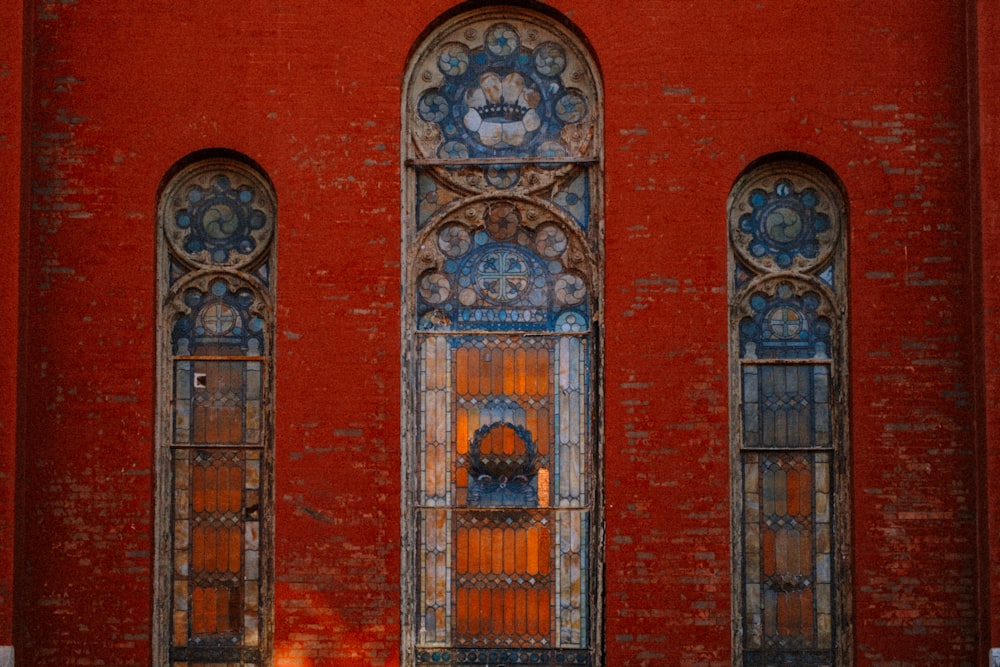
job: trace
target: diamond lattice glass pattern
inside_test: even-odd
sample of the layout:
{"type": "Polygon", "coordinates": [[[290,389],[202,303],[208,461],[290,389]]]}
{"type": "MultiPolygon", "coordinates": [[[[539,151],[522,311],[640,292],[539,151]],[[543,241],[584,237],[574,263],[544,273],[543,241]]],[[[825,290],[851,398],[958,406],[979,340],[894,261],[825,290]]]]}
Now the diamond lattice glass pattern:
{"type": "Polygon", "coordinates": [[[264,177],[240,162],[223,159],[194,163],[178,173],[167,186],[159,208],[165,251],[162,263],[164,351],[170,390],[167,448],[170,470],[160,474],[172,484],[169,518],[171,528],[168,661],[175,666],[218,664],[260,665],[264,661],[261,616],[264,604],[265,574],[261,550],[261,532],[268,519],[262,508],[265,461],[269,453],[266,421],[273,290],[271,271],[273,252],[274,196],[264,177]]]}
{"type": "Polygon", "coordinates": [[[600,100],[592,63],[576,37],[558,23],[526,10],[506,8],[472,12],[445,23],[418,50],[408,74],[406,95],[406,189],[415,205],[405,233],[409,250],[406,271],[416,363],[413,373],[417,436],[413,445],[417,612],[413,615],[415,664],[593,664],[589,584],[596,578],[592,568],[596,444],[592,427],[595,324],[600,312],[600,227],[593,214],[599,210],[600,100]]]}
{"type": "Polygon", "coordinates": [[[750,173],[734,190],[730,200],[729,226],[733,264],[732,284],[734,341],[738,371],[732,382],[739,398],[739,486],[743,511],[740,527],[743,665],[787,664],[826,666],[834,665],[836,576],[832,555],[835,544],[832,459],[836,451],[834,396],[838,374],[838,314],[841,310],[838,277],[843,274],[841,238],[843,207],[837,188],[818,171],[793,162],[767,164],[750,173]]]}

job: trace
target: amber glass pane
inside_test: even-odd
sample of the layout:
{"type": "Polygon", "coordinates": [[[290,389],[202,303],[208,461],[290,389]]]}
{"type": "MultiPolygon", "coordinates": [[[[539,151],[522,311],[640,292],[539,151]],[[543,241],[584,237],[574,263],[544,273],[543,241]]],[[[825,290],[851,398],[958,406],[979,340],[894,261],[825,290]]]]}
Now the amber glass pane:
{"type": "Polygon", "coordinates": [[[552,579],[549,575],[552,554],[550,532],[545,514],[520,512],[516,514],[493,511],[479,511],[456,519],[454,561],[455,587],[454,607],[456,639],[462,646],[479,646],[502,645],[522,647],[544,646],[551,636],[550,609],[552,579]]]}
{"type": "Polygon", "coordinates": [[[762,571],[760,579],[763,584],[763,640],[765,648],[780,650],[810,649],[816,646],[815,615],[815,593],[817,582],[813,501],[814,492],[813,483],[814,475],[812,457],[804,454],[796,455],[762,457],[760,473],[760,493],[762,499],[759,528],[762,571]]]}
{"type": "Polygon", "coordinates": [[[221,444],[242,442],[244,438],[243,420],[244,402],[244,362],[197,361],[194,365],[194,379],[193,442],[201,444],[217,443],[221,444]]]}
{"type": "Polygon", "coordinates": [[[190,578],[193,583],[190,602],[192,636],[212,636],[233,635],[241,631],[243,618],[242,589],[242,564],[244,544],[243,497],[244,478],[241,455],[235,452],[217,452],[198,452],[191,468],[191,501],[190,578]]]}

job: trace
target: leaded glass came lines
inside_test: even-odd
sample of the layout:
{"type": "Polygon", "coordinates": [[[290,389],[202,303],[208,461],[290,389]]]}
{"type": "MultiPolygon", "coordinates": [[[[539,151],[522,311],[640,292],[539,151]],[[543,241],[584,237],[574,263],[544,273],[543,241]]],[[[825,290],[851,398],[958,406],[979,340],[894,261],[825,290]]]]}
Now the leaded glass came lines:
{"type": "Polygon", "coordinates": [[[261,175],[238,160],[220,159],[192,163],[173,177],[164,192],[160,208],[161,240],[161,382],[160,501],[159,521],[169,523],[169,545],[160,545],[167,553],[158,586],[158,618],[164,627],[158,633],[157,662],[181,667],[203,665],[263,665],[268,651],[265,616],[268,612],[268,555],[262,548],[269,522],[267,478],[270,436],[267,422],[272,331],[274,197],[261,175]]]}
{"type": "Polygon", "coordinates": [[[782,365],[776,364],[748,365],[743,366],[742,407],[743,443],[744,448],[809,448],[830,446],[829,368],[824,365],[782,365]]]}
{"type": "Polygon", "coordinates": [[[529,11],[505,7],[472,12],[445,22],[418,50],[409,70],[405,96],[404,197],[417,203],[404,223],[406,300],[412,365],[403,372],[412,393],[412,420],[403,475],[411,490],[406,508],[414,529],[403,536],[412,555],[415,602],[403,633],[405,664],[594,664],[596,611],[591,603],[599,478],[597,433],[593,413],[601,282],[599,174],[601,110],[593,65],[577,39],[558,23],[529,11]]]}
{"type": "Polygon", "coordinates": [[[838,422],[836,397],[843,368],[843,288],[838,278],[844,275],[843,206],[839,191],[821,171],[799,162],[775,162],[753,169],[734,189],[730,201],[732,391],[736,402],[733,456],[737,508],[734,524],[737,573],[736,606],[741,663],[748,666],[785,664],[831,666],[837,663],[840,615],[845,605],[837,603],[843,576],[833,557],[846,519],[838,514],[838,483],[834,475],[836,457],[844,455],[843,429],[838,422]]]}

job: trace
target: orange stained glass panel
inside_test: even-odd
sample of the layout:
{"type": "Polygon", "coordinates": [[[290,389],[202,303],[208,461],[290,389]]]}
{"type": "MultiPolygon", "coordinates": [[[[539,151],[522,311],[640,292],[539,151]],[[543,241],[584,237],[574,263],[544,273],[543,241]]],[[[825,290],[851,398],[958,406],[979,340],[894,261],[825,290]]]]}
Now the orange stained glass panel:
{"type": "Polygon", "coordinates": [[[242,601],[237,587],[195,587],[192,598],[191,630],[193,635],[210,635],[237,632],[240,628],[242,609],[242,601]]]}
{"type": "Polygon", "coordinates": [[[470,561],[470,572],[482,572],[489,573],[492,569],[492,565],[493,547],[491,537],[492,530],[491,529],[474,530],[479,536],[478,544],[480,557],[478,561],[470,561]]]}
{"type": "Polygon", "coordinates": [[[764,530],[762,535],[763,545],[763,570],[765,576],[770,576],[776,574],[776,566],[775,533],[770,530],[764,530]]]}
{"type": "Polygon", "coordinates": [[[550,422],[551,417],[549,408],[540,407],[536,410],[529,411],[529,414],[536,414],[536,429],[529,428],[530,431],[537,434],[536,439],[539,454],[545,455],[548,454],[550,449],[549,444],[551,439],[550,422]]]}
{"type": "Polygon", "coordinates": [[[492,530],[482,531],[492,548],[491,563],[491,570],[493,574],[501,574],[504,570],[503,564],[505,553],[503,541],[503,529],[496,528],[492,530]]]}
{"type": "Polygon", "coordinates": [[[786,482],[785,495],[787,499],[787,513],[792,516],[799,515],[799,476],[796,470],[790,470],[786,476],[786,482]]]}
{"type": "Polygon", "coordinates": [[[526,605],[525,609],[526,631],[529,635],[544,635],[548,633],[548,626],[547,619],[544,621],[539,611],[548,606],[547,591],[540,591],[534,588],[526,590],[526,605]]]}
{"type": "Polygon", "coordinates": [[[458,634],[467,634],[469,631],[469,589],[465,588],[460,588],[455,591],[455,629],[458,634]]]}
{"type": "Polygon", "coordinates": [[[514,354],[513,386],[510,393],[523,394],[526,392],[526,350],[522,348],[517,348],[514,354]]]}
{"type": "Polygon", "coordinates": [[[522,529],[515,532],[513,541],[513,565],[512,572],[527,572],[527,558],[528,554],[527,543],[528,529],[522,529]]]}
{"type": "Polygon", "coordinates": [[[194,466],[192,472],[192,508],[195,513],[205,511],[206,502],[205,493],[205,473],[206,469],[202,466],[194,466]]]}
{"type": "MultiPolygon", "coordinates": [[[[468,546],[469,551],[467,561],[467,569],[459,572],[479,572],[480,549],[479,530],[474,528],[468,530],[469,535],[468,546]]],[[[458,532],[466,532],[463,529],[458,532]]]]}
{"type": "Polygon", "coordinates": [[[455,388],[458,393],[463,395],[469,393],[469,372],[468,374],[469,349],[465,347],[459,347],[454,351],[455,369],[455,388]]]}
{"type": "Polygon", "coordinates": [[[504,349],[496,349],[490,356],[490,366],[491,386],[490,393],[500,395],[504,394],[504,373],[505,365],[503,361],[504,357],[504,349]]]}
{"type": "Polygon", "coordinates": [[[546,575],[550,572],[550,545],[549,528],[541,526],[498,525],[487,519],[485,526],[457,526],[454,540],[456,585],[455,606],[455,630],[458,636],[476,644],[476,637],[482,637],[484,641],[495,641],[501,638],[512,645],[535,645],[550,635],[551,582],[546,575]]]}
{"type": "Polygon", "coordinates": [[[468,451],[469,433],[468,413],[463,409],[456,409],[455,414],[456,419],[455,426],[456,441],[458,453],[464,454],[468,451]]]}
{"type": "Polygon", "coordinates": [[[244,371],[244,362],[197,361],[194,368],[194,376],[201,379],[199,385],[196,379],[193,421],[195,443],[237,443],[243,441],[244,371]]]}
{"type": "Polygon", "coordinates": [[[511,637],[516,646],[519,642],[517,637],[522,636],[530,642],[549,636],[551,629],[550,595],[549,590],[509,586],[493,588],[479,588],[460,586],[456,588],[455,629],[458,635],[471,638],[477,636],[500,636],[511,637]]]}
{"type": "Polygon", "coordinates": [[[480,362],[480,350],[476,347],[470,347],[467,351],[467,358],[466,367],[463,373],[459,372],[466,377],[467,385],[467,393],[473,395],[480,394],[479,370],[480,362]]]}

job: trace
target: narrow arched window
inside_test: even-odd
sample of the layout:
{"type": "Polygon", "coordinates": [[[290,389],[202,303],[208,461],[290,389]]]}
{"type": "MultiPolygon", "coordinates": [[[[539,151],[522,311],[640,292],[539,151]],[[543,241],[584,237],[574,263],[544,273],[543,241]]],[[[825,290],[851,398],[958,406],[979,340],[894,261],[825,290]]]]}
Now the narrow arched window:
{"type": "Polygon", "coordinates": [[[267,548],[270,539],[271,397],[273,354],[275,197],[268,179],[249,162],[230,155],[191,160],[167,180],[159,204],[159,390],[158,439],[156,664],[183,665],[226,664],[267,665],[270,560],[267,548]]]}
{"type": "Polygon", "coordinates": [[[729,199],[731,367],[734,525],[735,647],[743,665],[835,665],[846,651],[848,507],[846,399],[846,210],[840,189],[827,172],[804,159],[774,159],[752,166],[735,186],[729,199]]]}
{"type": "Polygon", "coordinates": [[[597,385],[602,285],[601,96],[596,70],[584,45],[561,21],[522,9],[498,7],[462,14],[441,24],[417,47],[406,76],[403,106],[404,386],[404,659],[410,665],[487,663],[595,664],[599,646],[600,529],[599,394],[597,385]]]}

